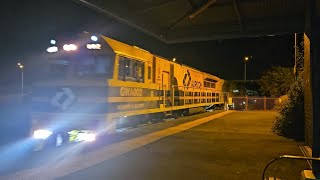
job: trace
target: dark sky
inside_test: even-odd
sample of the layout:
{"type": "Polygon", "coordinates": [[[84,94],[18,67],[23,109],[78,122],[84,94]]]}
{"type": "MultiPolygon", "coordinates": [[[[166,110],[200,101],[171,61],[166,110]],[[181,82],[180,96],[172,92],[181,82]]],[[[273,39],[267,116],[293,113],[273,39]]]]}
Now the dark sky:
{"type": "Polygon", "coordinates": [[[49,40],[53,37],[64,32],[75,32],[85,30],[99,32],[103,34],[130,44],[139,46],[161,56],[171,58],[176,57],[178,61],[221,77],[225,79],[243,79],[243,56],[250,55],[254,58],[247,65],[247,79],[258,79],[264,70],[274,65],[287,66],[293,66],[293,35],[225,40],[187,43],[168,45],[158,41],[149,36],[105,16],[97,13],[70,0],[19,0],[4,4],[1,8],[1,23],[0,37],[1,41],[0,48],[0,58],[1,62],[0,71],[0,83],[8,83],[16,80],[19,76],[19,72],[16,67],[16,62],[21,61],[26,64],[26,77],[29,82],[37,78],[37,69],[41,68],[42,60],[40,55],[46,50],[49,40]]]}

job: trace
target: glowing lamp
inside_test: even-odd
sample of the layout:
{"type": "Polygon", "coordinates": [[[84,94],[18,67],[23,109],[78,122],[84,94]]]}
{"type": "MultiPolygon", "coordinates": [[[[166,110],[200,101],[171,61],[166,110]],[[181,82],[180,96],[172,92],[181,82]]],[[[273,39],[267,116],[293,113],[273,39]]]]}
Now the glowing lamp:
{"type": "Polygon", "coordinates": [[[50,40],[50,42],[53,46],[54,45],[56,44],[56,40],[52,40],[54,39],[50,40]]]}
{"type": "Polygon", "coordinates": [[[67,51],[75,51],[77,48],[77,46],[73,44],[65,44],[63,47],[64,50],[67,51]]]}
{"type": "Polygon", "coordinates": [[[98,39],[98,37],[93,35],[92,37],[91,35],[91,40],[93,41],[97,41],[98,39]]]}
{"type": "Polygon", "coordinates": [[[33,136],[35,139],[40,139],[44,140],[48,138],[48,137],[52,135],[52,132],[48,130],[44,129],[41,129],[34,131],[33,136]]]}
{"type": "Polygon", "coordinates": [[[47,48],[47,52],[52,53],[57,52],[58,51],[58,47],[54,46],[50,46],[52,47],[47,48]]]}
{"type": "Polygon", "coordinates": [[[101,49],[101,44],[88,44],[86,45],[87,49],[101,49]]]}

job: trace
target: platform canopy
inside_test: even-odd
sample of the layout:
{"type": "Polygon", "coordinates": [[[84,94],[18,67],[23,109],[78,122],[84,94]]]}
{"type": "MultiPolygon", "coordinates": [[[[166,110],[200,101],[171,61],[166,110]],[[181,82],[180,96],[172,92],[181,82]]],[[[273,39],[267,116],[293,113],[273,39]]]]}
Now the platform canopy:
{"type": "Polygon", "coordinates": [[[205,40],[227,39],[245,37],[252,37],[264,35],[272,35],[299,32],[303,32],[305,23],[305,5],[304,0],[134,0],[130,1],[114,0],[74,0],[74,1],[112,17],[128,25],[138,29],[163,41],[169,43],[185,42],[205,40]]]}

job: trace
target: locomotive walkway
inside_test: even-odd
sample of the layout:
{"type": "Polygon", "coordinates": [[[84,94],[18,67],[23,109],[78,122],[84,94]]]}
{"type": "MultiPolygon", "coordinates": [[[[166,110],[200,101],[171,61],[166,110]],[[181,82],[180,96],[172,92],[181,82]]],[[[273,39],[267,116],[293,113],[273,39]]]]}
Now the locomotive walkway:
{"type": "MultiPolygon", "coordinates": [[[[61,180],[84,179],[102,180],[107,179],[141,179],[261,179],[261,174],[264,167],[271,159],[277,156],[286,154],[295,155],[302,155],[299,149],[299,143],[273,134],[270,130],[275,116],[274,112],[253,111],[245,112],[239,112],[227,111],[201,114],[192,117],[188,117],[133,129],[118,133],[109,138],[107,143],[101,147],[84,153],[80,156],[64,157],[62,162],[49,163],[27,170],[22,170],[9,176],[2,176],[6,179],[57,179],[61,180]]],[[[308,167],[306,162],[283,159],[275,163],[267,170],[266,177],[270,176],[288,179],[300,179],[300,172],[308,167]]]]}

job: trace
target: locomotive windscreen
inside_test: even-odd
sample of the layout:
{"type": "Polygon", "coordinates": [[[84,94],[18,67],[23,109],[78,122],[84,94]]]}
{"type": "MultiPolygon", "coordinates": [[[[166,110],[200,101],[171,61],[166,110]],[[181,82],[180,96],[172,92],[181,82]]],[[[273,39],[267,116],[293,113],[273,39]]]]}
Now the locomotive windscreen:
{"type": "Polygon", "coordinates": [[[110,56],[95,55],[91,54],[84,53],[80,53],[73,56],[64,56],[52,58],[49,59],[49,72],[48,76],[52,79],[64,79],[68,76],[72,76],[74,78],[100,78],[98,77],[105,78],[111,78],[113,74],[113,67],[114,57],[110,56]]]}
{"type": "Polygon", "coordinates": [[[105,42],[103,39],[93,35],[85,33],[86,34],[82,34],[76,38],[69,39],[65,38],[61,38],[56,40],[51,40],[51,46],[47,50],[46,57],[45,57],[48,62],[48,79],[57,79],[62,80],[70,77],[79,79],[84,78],[103,78],[107,79],[112,78],[113,73],[114,59],[114,53],[105,42]]]}

